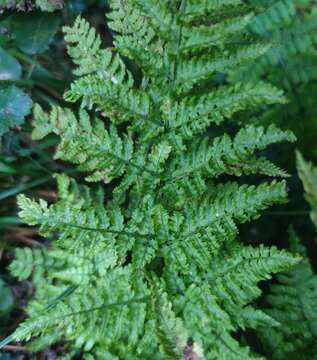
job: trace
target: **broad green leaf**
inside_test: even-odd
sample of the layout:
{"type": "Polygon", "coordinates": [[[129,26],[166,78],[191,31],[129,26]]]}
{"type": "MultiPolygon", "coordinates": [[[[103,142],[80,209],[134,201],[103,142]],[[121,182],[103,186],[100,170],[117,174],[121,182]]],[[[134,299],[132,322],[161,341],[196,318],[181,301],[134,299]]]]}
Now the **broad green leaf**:
{"type": "Polygon", "coordinates": [[[32,102],[29,96],[15,86],[9,86],[7,87],[0,87],[0,136],[7,132],[10,128],[23,123],[24,117],[30,113],[32,102]]]}
{"type": "Polygon", "coordinates": [[[27,54],[32,55],[43,52],[47,49],[55,34],[57,30],[59,23],[59,17],[53,14],[36,13],[32,13],[32,16],[25,14],[19,14],[14,17],[13,33],[15,37],[18,48],[27,54]]]}
{"type": "Polygon", "coordinates": [[[18,80],[21,76],[22,70],[21,66],[17,60],[11,55],[10,54],[0,47],[0,80],[18,80]]]}

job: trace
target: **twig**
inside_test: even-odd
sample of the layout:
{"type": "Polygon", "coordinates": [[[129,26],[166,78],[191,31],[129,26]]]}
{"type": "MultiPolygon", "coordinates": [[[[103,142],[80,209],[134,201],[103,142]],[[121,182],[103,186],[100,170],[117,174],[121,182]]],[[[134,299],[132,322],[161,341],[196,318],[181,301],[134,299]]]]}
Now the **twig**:
{"type": "Polygon", "coordinates": [[[25,353],[29,352],[27,348],[23,346],[17,345],[5,345],[3,348],[4,351],[22,352],[27,352],[25,353]]]}
{"type": "Polygon", "coordinates": [[[35,247],[39,248],[44,246],[43,244],[31,238],[30,236],[36,235],[40,229],[36,228],[15,227],[10,227],[5,235],[5,240],[8,242],[14,242],[23,243],[29,246],[35,247]]]}
{"type": "Polygon", "coordinates": [[[20,236],[19,239],[20,242],[26,244],[26,245],[40,248],[44,247],[45,246],[41,243],[35,240],[28,237],[22,236],[20,236]]]}

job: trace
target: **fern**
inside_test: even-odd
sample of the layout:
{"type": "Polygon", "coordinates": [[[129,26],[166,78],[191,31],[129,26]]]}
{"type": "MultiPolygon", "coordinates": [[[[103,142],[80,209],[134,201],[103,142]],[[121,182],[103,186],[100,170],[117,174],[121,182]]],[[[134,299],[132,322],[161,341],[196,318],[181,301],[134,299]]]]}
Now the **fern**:
{"type": "MultiPolygon", "coordinates": [[[[261,41],[271,41],[271,47],[266,53],[255,61],[236,72],[229,74],[232,80],[240,82],[244,79],[258,81],[265,79],[280,88],[284,89],[289,102],[287,106],[275,106],[261,113],[256,113],[255,121],[265,125],[273,122],[277,125],[291,129],[299,138],[298,148],[310,155],[315,155],[314,146],[316,128],[314,119],[316,118],[316,107],[311,99],[315,97],[315,91],[317,55],[316,51],[317,31],[317,18],[316,7],[308,0],[289,0],[267,1],[251,0],[247,2],[256,14],[249,24],[250,36],[254,36],[261,41]]],[[[245,41],[249,42],[247,36],[245,41]]]]}
{"type": "Polygon", "coordinates": [[[260,77],[264,74],[268,73],[269,69],[274,69],[270,76],[274,84],[277,82],[276,76],[280,77],[287,74],[286,81],[291,82],[287,85],[291,87],[293,83],[305,81],[307,75],[311,72],[312,68],[303,67],[299,68],[300,71],[295,73],[291,71],[298,62],[310,54],[313,54],[313,46],[316,42],[317,37],[317,26],[315,10],[311,8],[309,1],[295,0],[281,0],[263,5],[261,1],[251,0],[250,4],[255,10],[258,13],[250,25],[251,31],[261,37],[267,39],[271,39],[273,43],[271,48],[252,68],[252,74],[248,74],[248,77],[260,77]],[[305,77],[305,71],[309,72],[305,77]],[[304,77],[300,78],[301,74],[304,77]]]}
{"type": "MultiPolygon", "coordinates": [[[[266,352],[272,356],[272,359],[313,359],[316,353],[317,323],[316,309],[317,307],[317,277],[305,248],[301,243],[292,226],[289,232],[290,251],[294,253],[298,254],[302,257],[302,261],[292,270],[277,276],[278,283],[272,285],[267,300],[269,307],[265,312],[278,322],[280,325],[271,329],[260,328],[259,335],[264,345],[266,352]]],[[[316,168],[310,163],[305,161],[300,152],[297,152],[297,168],[305,190],[305,197],[311,207],[311,218],[316,228],[316,203],[317,187],[316,168]]]]}
{"type": "Polygon", "coordinates": [[[286,101],[281,91],[264,82],[244,82],[237,84],[220,84],[216,77],[222,72],[235,72],[264,53],[270,47],[257,43],[246,46],[233,46],[227,42],[233,34],[237,41],[245,38],[252,15],[240,1],[162,1],[142,0],[120,1],[111,1],[110,26],[114,32],[114,48],[102,49],[100,38],[84,19],[78,18],[73,26],[64,29],[69,46],[67,50],[77,66],[74,74],[78,76],[64,97],[71,102],[82,101],[78,117],[71,110],[55,107],[48,113],[35,106],[33,139],[41,139],[51,133],[61,138],[55,157],[76,164],[88,181],[101,182],[99,187],[82,186],[65,175],[58,175],[59,201],[50,205],[43,200],[35,201],[23,196],[19,196],[20,215],[27,224],[39,226],[42,235],[52,240],[50,248],[27,257],[25,267],[19,268],[18,263],[21,253],[11,265],[12,272],[18,277],[37,276],[35,297],[27,307],[28,318],[4,344],[12,340],[27,340],[36,337],[34,349],[62,339],[71,343],[74,351],[82,350],[84,359],[203,359],[255,359],[258,355],[235,339],[234,333],[242,329],[276,325],[275,321],[251,303],[261,294],[258,283],[275,273],[286,270],[298,262],[299,258],[277,248],[244,246],[238,242],[238,225],[259,217],[262,211],[272,205],[286,201],[286,185],[284,180],[263,181],[259,186],[238,183],[236,177],[259,174],[274,177],[286,177],[287,173],[257,153],[278,142],[295,140],[293,133],[271,126],[267,128],[252,126],[242,128],[234,135],[220,134],[219,124],[256,108],[286,101]],[[139,66],[143,75],[140,82],[135,81],[125,60],[126,56],[139,66]],[[208,23],[209,13],[216,14],[212,24],[208,23]],[[237,18],[238,14],[244,14],[241,24],[237,18]],[[90,116],[86,108],[96,110],[90,116]],[[37,277],[39,263],[42,271],[37,277]]]}
{"type": "Polygon", "coordinates": [[[313,359],[316,353],[317,322],[316,311],[317,277],[314,273],[305,249],[301,244],[295,232],[291,228],[290,235],[290,250],[301,255],[304,259],[294,269],[287,273],[278,275],[278,284],[272,285],[270,293],[267,298],[270,307],[267,311],[268,315],[272,316],[279,324],[279,326],[269,330],[264,328],[260,330],[260,335],[268,353],[272,355],[272,359],[313,359]]]}
{"type": "Polygon", "coordinates": [[[314,167],[312,163],[306,161],[303,157],[300,152],[296,152],[297,160],[297,165],[298,173],[303,184],[305,192],[305,198],[310,205],[311,209],[310,215],[311,219],[315,226],[317,226],[317,187],[317,171],[316,167],[314,167]]]}

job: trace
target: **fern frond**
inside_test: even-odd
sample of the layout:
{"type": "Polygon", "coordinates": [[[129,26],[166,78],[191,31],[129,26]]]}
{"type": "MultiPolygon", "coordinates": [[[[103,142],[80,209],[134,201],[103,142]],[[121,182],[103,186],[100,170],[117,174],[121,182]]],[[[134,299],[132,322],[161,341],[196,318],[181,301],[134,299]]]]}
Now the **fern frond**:
{"type": "Polygon", "coordinates": [[[18,199],[18,204],[21,210],[19,214],[28,225],[32,225],[33,226],[38,224],[39,219],[48,214],[48,206],[47,202],[41,199],[40,200],[39,202],[34,202],[22,194],[20,195],[18,199]]]}
{"type": "Polygon", "coordinates": [[[148,19],[135,7],[131,5],[128,1],[119,1],[115,0],[111,2],[112,11],[107,15],[110,20],[109,27],[120,34],[116,36],[114,44],[121,54],[130,58],[136,62],[144,71],[148,75],[158,80],[160,79],[159,74],[167,69],[164,69],[163,50],[163,43],[149,23],[148,19]]]}
{"type": "MultiPolygon", "coordinates": [[[[285,172],[257,153],[278,142],[295,140],[293,133],[273,127],[249,126],[239,129],[233,138],[217,126],[227,120],[238,120],[237,125],[243,123],[239,118],[256,110],[262,111],[272,104],[286,101],[281,91],[263,81],[230,83],[230,78],[267,51],[270,47],[262,40],[256,43],[246,30],[254,18],[241,0],[195,1],[111,0],[110,27],[113,31],[115,48],[102,49],[100,38],[84,19],[78,18],[73,27],[64,28],[69,53],[77,67],[75,71],[77,77],[64,97],[72,103],[80,99],[81,107],[78,117],[70,110],[54,107],[49,114],[35,105],[33,139],[41,139],[51,133],[57,135],[60,141],[54,158],[74,163],[88,181],[102,182],[100,186],[83,186],[64,175],[57,176],[58,200],[52,204],[19,196],[20,215],[24,222],[40,227],[40,234],[50,239],[50,247],[42,249],[41,272],[33,299],[27,306],[29,317],[12,336],[0,343],[0,347],[11,340],[26,340],[38,338],[38,347],[61,338],[72,345],[70,356],[81,356],[85,359],[133,360],[194,359],[246,360],[259,357],[234,337],[235,333],[245,329],[276,325],[276,321],[256,308],[252,302],[260,293],[258,283],[276,272],[287,269],[297,262],[297,257],[273,248],[243,246],[238,240],[239,224],[258,218],[268,206],[286,201],[286,181],[264,182],[257,186],[231,182],[221,175],[241,176],[259,174],[273,176],[287,176],[285,172]],[[128,57],[138,68],[138,81],[134,81],[121,55],[128,57]],[[97,110],[94,117],[88,115],[84,108],[97,110]]],[[[24,278],[38,271],[33,261],[36,256],[32,252],[24,273],[13,261],[12,269],[15,274],[24,278]]]]}
{"type": "Polygon", "coordinates": [[[218,14],[222,12],[225,13],[231,8],[239,7],[244,3],[240,0],[225,0],[221,1],[217,0],[188,0],[186,5],[185,12],[185,18],[187,21],[191,21],[203,18],[213,14],[214,13],[218,14]]]}
{"type": "Polygon", "coordinates": [[[236,223],[244,223],[258,217],[259,211],[263,210],[276,202],[281,202],[285,201],[285,182],[278,183],[274,182],[271,184],[263,184],[258,187],[250,186],[240,186],[235,183],[228,183],[214,188],[214,194],[204,198],[193,199],[185,205],[181,213],[176,211],[173,215],[172,222],[172,227],[166,241],[163,250],[168,262],[173,262],[173,265],[180,271],[186,273],[195,264],[202,269],[206,268],[212,259],[225,244],[230,247],[234,243],[237,232],[236,223]]]}
{"type": "Polygon", "coordinates": [[[286,270],[299,262],[299,258],[293,257],[290,253],[283,251],[278,251],[275,247],[269,248],[261,246],[257,248],[247,247],[234,249],[233,252],[228,254],[225,259],[221,258],[212,264],[213,270],[208,277],[211,282],[214,285],[213,290],[228,308],[227,311],[230,312],[231,303],[234,302],[240,306],[244,306],[249,301],[259,296],[260,292],[259,288],[255,285],[261,280],[269,278],[271,273],[275,273],[286,270]]]}
{"type": "Polygon", "coordinates": [[[82,98],[82,106],[90,108],[95,105],[108,116],[110,116],[117,122],[127,121],[129,118],[134,117],[142,119],[149,117],[151,114],[152,103],[149,97],[145,94],[134,89],[130,89],[120,85],[121,84],[106,83],[97,76],[95,75],[88,75],[88,76],[81,78],[73,83],[70,90],[65,93],[65,99],[71,102],[75,102],[82,98]]]}
{"type": "Polygon", "coordinates": [[[232,183],[220,184],[213,189],[214,193],[208,197],[203,199],[197,199],[197,201],[190,204],[184,211],[186,221],[184,224],[186,230],[185,233],[190,234],[196,229],[203,229],[218,219],[224,219],[227,217],[232,217],[241,223],[257,218],[260,212],[274,203],[279,202],[283,203],[286,199],[285,188],[286,184],[284,181],[278,182],[274,181],[270,184],[264,183],[258,186],[252,186],[242,185],[240,186],[236,183],[232,183]]]}
{"type": "Polygon", "coordinates": [[[171,10],[172,2],[164,0],[158,2],[154,0],[134,0],[133,2],[139,6],[143,13],[161,38],[167,41],[171,41],[173,43],[177,42],[180,30],[180,26],[177,22],[176,16],[171,10]]]}
{"type": "Polygon", "coordinates": [[[289,21],[293,18],[296,13],[296,8],[294,0],[281,0],[275,2],[267,7],[264,11],[260,12],[254,19],[250,27],[255,32],[259,34],[267,34],[277,26],[280,26],[280,24],[289,21]]]}
{"type": "Polygon", "coordinates": [[[162,291],[154,279],[151,284],[151,300],[152,312],[155,322],[156,335],[160,341],[161,347],[167,359],[174,360],[174,359],[183,360],[183,350],[186,346],[187,338],[185,330],[184,330],[180,319],[176,317],[172,310],[171,305],[168,301],[167,294],[162,291]]]}
{"type": "Polygon", "coordinates": [[[317,277],[314,273],[309,260],[306,254],[306,249],[301,244],[295,232],[292,228],[290,231],[290,246],[292,251],[299,253],[304,259],[292,270],[277,276],[278,283],[271,286],[270,294],[266,297],[270,307],[265,311],[271,316],[280,323],[280,326],[270,330],[263,328],[260,329],[261,338],[267,350],[271,355],[273,359],[297,358],[308,359],[313,358],[316,351],[316,339],[317,335],[316,326],[317,323],[316,310],[317,277]]]}
{"type": "MultiPolygon", "coordinates": [[[[127,269],[120,269],[111,271],[105,280],[101,282],[94,292],[75,291],[71,297],[65,297],[63,303],[59,303],[49,310],[43,311],[39,310],[35,313],[33,319],[27,321],[19,327],[13,335],[14,339],[18,340],[25,337],[29,338],[46,332],[50,329],[68,334],[69,340],[73,340],[77,349],[84,345],[84,350],[89,351],[97,342],[99,346],[110,346],[115,341],[120,338],[124,339],[129,337],[129,343],[132,348],[142,328],[137,326],[142,325],[141,317],[144,322],[144,312],[148,296],[134,297],[134,291],[129,284],[131,272],[127,269]],[[130,295],[126,294],[126,289],[130,289],[130,295]],[[117,326],[112,327],[117,319],[117,326]],[[111,333],[108,328],[112,328],[111,333]]],[[[35,302],[44,299],[38,299],[33,301],[35,302]]]]}
{"type": "Polygon", "coordinates": [[[253,17],[251,14],[247,14],[247,15],[243,17],[239,16],[235,18],[226,20],[212,26],[202,25],[193,29],[189,27],[184,27],[183,32],[184,39],[179,50],[179,51],[184,52],[194,52],[205,48],[216,47],[220,47],[224,46],[228,39],[237,33],[237,32],[246,31],[247,26],[250,22],[253,17]]]}
{"type": "MultiPolygon", "coordinates": [[[[259,58],[229,75],[229,82],[236,82],[247,81],[257,82],[264,79],[284,90],[289,101],[287,109],[283,106],[278,106],[264,112],[258,119],[263,124],[269,124],[273,122],[280,126],[285,125],[299,135],[302,122],[305,123],[306,134],[314,134],[315,107],[310,99],[314,98],[317,56],[315,47],[317,38],[317,26],[316,7],[308,0],[289,0],[267,1],[252,0],[248,2],[248,6],[255,14],[248,27],[250,31],[247,41],[254,37],[260,41],[268,41],[272,44],[269,50],[259,58]],[[300,124],[297,120],[304,110],[305,117],[300,124]]],[[[305,141],[301,141],[300,136],[298,147],[313,152],[314,144],[313,136],[306,136],[305,141]]]]}
{"type": "MultiPolygon", "coordinates": [[[[32,135],[34,139],[39,139],[51,132],[61,136],[62,140],[57,149],[55,157],[56,158],[72,162],[79,165],[79,170],[93,173],[87,179],[91,181],[98,181],[102,180],[106,183],[109,183],[113,177],[121,176],[127,170],[127,166],[133,164],[133,159],[134,152],[132,139],[127,136],[120,137],[115,128],[111,126],[108,132],[101,121],[96,119],[91,122],[87,113],[83,110],[79,113],[79,121],[71,111],[62,109],[57,107],[52,109],[50,114],[44,113],[41,108],[37,105],[34,112],[36,128],[32,135]]],[[[137,159],[134,168],[142,168],[142,163],[137,159]]]]}
{"type": "Polygon", "coordinates": [[[268,84],[259,82],[258,84],[246,83],[241,83],[216,90],[206,95],[195,97],[197,96],[184,97],[181,101],[173,102],[169,100],[164,104],[162,109],[163,113],[163,118],[168,125],[171,131],[179,133],[186,139],[190,139],[196,135],[202,133],[211,123],[219,124],[228,118],[230,118],[235,114],[244,110],[248,109],[256,108],[260,105],[268,105],[274,103],[284,103],[286,100],[282,93],[279,89],[275,88],[268,84]]]}
{"type": "Polygon", "coordinates": [[[231,71],[263,55],[269,48],[268,46],[258,45],[254,45],[252,46],[242,47],[234,54],[227,54],[223,52],[217,56],[211,58],[210,55],[206,55],[190,59],[191,60],[184,61],[180,63],[177,69],[176,80],[176,86],[179,93],[185,93],[191,90],[197,83],[207,79],[218,73],[229,71],[231,71]]]}
{"type": "Polygon", "coordinates": [[[193,329],[193,338],[198,340],[204,339],[203,345],[205,357],[208,359],[216,358],[222,360],[235,360],[233,359],[245,360],[258,359],[258,356],[252,353],[248,347],[240,345],[230,334],[234,330],[234,326],[231,322],[230,318],[217,302],[210,286],[206,284],[199,286],[195,284],[191,284],[186,290],[185,294],[176,295],[175,306],[183,312],[184,316],[184,324],[186,328],[193,329]]]}
{"type": "Polygon", "coordinates": [[[17,248],[15,251],[15,260],[10,264],[9,268],[12,275],[19,279],[21,281],[26,280],[32,276],[34,284],[39,284],[43,281],[44,271],[52,265],[52,261],[46,258],[46,254],[39,249],[21,248],[17,248]]]}
{"type": "Polygon", "coordinates": [[[64,27],[65,39],[68,44],[68,53],[78,67],[75,71],[75,74],[79,76],[96,73],[99,78],[105,81],[109,81],[115,84],[120,84],[125,83],[126,86],[130,87],[133,83],[132,75],[128,72],[124,63],[118,55],[109,50],[101,49],[101,40],[99,35],[97,35],[95,29],[90,26],[87,21],[80,17],[78,17],[72,27],[64,27]]]}
{"type": "Polygon", "coordinates": [[[315,226],[317,226],[317,168],[313,166],[312,162],[307,162],[299,151],[296,152],[297,167],[298,173],[301,180],[303,184],[305,193],[305,198],[310,205],[311,209],[310,215],[311,219],[315,226]]]}
{"type": "MultiPolygon", "coordinates": [[[[307,52],[309,53],[316,42],[317,36],[317,25],[315,12],[308,13],[304,8],[308,6],[304,2],[302,5],[296,1],[292,0],[280,0],[269,5],[258,11],[259,12],[255,17],[250,26],[251,31],[259,36],[263,39],[270,39],[272,42],[272,47],[260,58],[241,72],[237,78],[241,81],[241,78],[250,77],[255,81],[264,75],[268,73],[268,69],[271,68],[272,80],[273,83],[277,83],[276,74],[289,77],[296,76],[292,71],[292,62],[296,59],[298,61],[298,57],[306,58],[307,52]],[[272,70],[275,66],[275,71],[272,70]]],[[[303,64],[296,68],[303,72],[303,64]]],[[[255,10],[258,6],[254,4],[255,10]]]]}
{"type": "Polygon", "coordinates": [[[259,173],[271,176],[286,176],[285,172],[281,171],[263,158],[254,157],[256,151],[265,149],[268,145],[283,141],[295,141],[294,135],[289,132],[284,132],[271,125],[265,133],[264,127],[257,127],[250,126],[240,130],[232,141],[228,135],[225,135],[214,139],[211,144],[208,138],[203,139],[189,148],[189,155],[181,156],[168,170],[168,182],[174,182],[185,177],[194,176],[198,176],[202,178],[211,177],[217,177],[222,174],[227,174],[239,176],[243,174],[259,173]]]}

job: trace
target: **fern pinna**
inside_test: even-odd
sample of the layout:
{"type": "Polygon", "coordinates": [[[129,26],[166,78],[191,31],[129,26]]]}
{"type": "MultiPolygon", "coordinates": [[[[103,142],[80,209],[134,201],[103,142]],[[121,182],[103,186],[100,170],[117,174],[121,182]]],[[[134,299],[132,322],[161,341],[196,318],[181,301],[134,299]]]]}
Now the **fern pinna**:
{"type": "Polygon", "coordinates": [[[241,82],[232,85],[218,81],[220,74],[234,72],[267,51],[270,45],[256,44],[240,45],[248,35],[247,26],[253,16],[240,0],[213,1],[199,0],[175,1],[133,0],[129,1],[111,0],[112,11],[108,15],[110,28],[114,31],[114,48],[102,49],[100,38],[84,19],[78,18],[73,27],[65,27],[65,33],[69,54],[77,66],[75,73],[78,77],[64,97],[70,102],[81,101],[82,106],[77,117],[71,110],[54,107],[49,114],[36,105],[34,112],[34,139],[40,139],[52,132],[61,138],[55,158],[73,162],[85,174],[87,182],[100,182],[98,189],[82,186],[64,175],[58,175],[59,200],[50,206],[43,200],[37,202],[22,196],[18,199],[22,219],[30,225],[40,226],[41,234],[52,239],[51,248],[41,251],[19,250],[11,267],[13,274],[24,280],[32,274],[37,291],[27,308],[29,317],[5,343],[11,340],[34,340],[29,347],[35,351],[61,339],[72,343],[71,359],[79,351],[85,359],[251,359],[259,357],[236,340],[235,333],[243,329],[277,325],[275,321],[251,304],[260,293],[257,283],[298,262],[297,257],[275,248],[243,246],[237,239],[238,225],[260,216],[260,212],[272,204],[286,201],[285,181],[261,182],[258,186],[241,184],[233,179],[245,175],[285,177],[286,173],[258,153],[269,145],[282,141],[295,141],[292,133],[280,130],[272,125],[267,128],[251,126],[243,127],[232,137],[221,132],[224,121],[244,112],[285,100],[281,91],[266,83],[241,82]],[[141,81],[135,80],[126,60],[131,59],[143,73],[141,81]],[[92,116],[86,110],[96,110],[92,116]]]}

